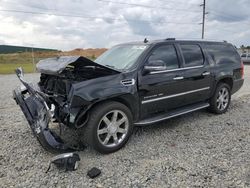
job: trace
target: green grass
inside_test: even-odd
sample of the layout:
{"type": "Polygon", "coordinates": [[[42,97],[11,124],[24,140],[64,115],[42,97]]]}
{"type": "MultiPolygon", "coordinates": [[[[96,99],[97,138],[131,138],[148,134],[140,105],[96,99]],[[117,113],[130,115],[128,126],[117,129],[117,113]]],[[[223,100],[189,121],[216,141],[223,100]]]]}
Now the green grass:
{"type": "Polygon", "coordinates": [[[23,63],[21,64],[25,63],[27,64],[28,63],[32,63],[32,58],[30,54],[24,53],[17,53],[15,54],[0,54],[0,64],[13,64],[18,63],[16,64],[23,63]]]}
{"type": "MultiPolygon", "coordinates": [[[[30,73],[34,72],[34,69],[32,61],[32,57],[30,52],[25,52],[21,53],[4,54],[0,54],[0,74],[13,74],[15,69],[19,67],[22,67],[24,71],[24,73],[30,73]]],[[[38,52],[34,53],[34,60],[36,64],[39,60],[44,59],[50,57],[56,57],[57,55],[57,53],[52,51],[53,52],[38,52]]],[[[89,58],[93,60],[96,58],[93,54],[92,56],[88,57],[89,58]]]]}
{"type": "MultiPolygon", "coordinates": [[[[22,67],[24,71],[24,73],[30,73],[34,72],[34,67],[32,61],[32,57],[30,53],[28,53],[24,52],[25,53],[2,54],[0,54],[0,74],[13,74],[15,69],[19,67],[22,67]]],[[[40,59],[44,59],[43,58],[42,56],[41,58],[36,55],[35,59],[34,59],[36,64],[40,59]]],[[[46,58],[45,56],[44,58],[46,58]]]]}
{"type": "Polygon", "coordinates": [[[31,63],[16,63],[14,64],[0,63],[0,74],[13,74],[15,69],[19,67],[22,67],[24,72],[25,73],[29,73],[34,72],[33,64],[31,63]]]}

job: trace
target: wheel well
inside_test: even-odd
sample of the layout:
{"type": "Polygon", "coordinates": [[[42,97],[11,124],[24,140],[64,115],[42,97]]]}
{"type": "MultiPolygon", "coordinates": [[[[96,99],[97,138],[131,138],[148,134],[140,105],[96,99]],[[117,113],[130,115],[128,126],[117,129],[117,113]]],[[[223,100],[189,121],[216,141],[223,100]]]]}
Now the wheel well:
{"type": "Polygon", "coordinates": [[[132,114],[133,115],[134,114],[133,111],[134,111],[130,103],[126,100],[122,98],[113,98],[110,100],[115,101],[121,103],[128,107],[132,114]]]}
{"type": "Polygon", "coordinates": [[[217,83],[225,83],[229,85],[232,90],[233,84],[233,79],[231,78],[224,78],[218,81],[220,82],[217,83]]]}
{"type": "MultiPolygon", "coordinates": [[[[87,113],[82,114],[82,115],[80,114],[78,118],[79,118],[78,123],[84,125],[86,122],[87,124],[89,113],[91,110],[92,109],[96,106],[102,103],[105,103],[111,101],[115,101],[120,103],[126,106],[131,112],[134,120],[136,119],[138,114],[134,108],[133,108],[131,103],[127,100],[126,100],[124,96],[124,98],[120,97],[115,97],[113,98],[97,102],[90,107],[86,112],[87,113]]],[[[77,125],[75,126],[80,126],[78,125],[77,125]]]]}
{"type": "Polygon", "coordinates": [[[91,108],[95,107],[94,106],[104,102],[113,101],[119,102],[120,103],[124,105],[131,111],[133,119],[135,120],[137,118],[138,112],[136,112],[136,109],[131,105],[135,103],[131,102],[132,99],[131,98],[129,99],[128,100],[129,96],[123,96],[125,97],[120,96],[122,97],[116,97],[112,98],[102,101],[101,101],[97,103],[92,107],[91,108]]]}

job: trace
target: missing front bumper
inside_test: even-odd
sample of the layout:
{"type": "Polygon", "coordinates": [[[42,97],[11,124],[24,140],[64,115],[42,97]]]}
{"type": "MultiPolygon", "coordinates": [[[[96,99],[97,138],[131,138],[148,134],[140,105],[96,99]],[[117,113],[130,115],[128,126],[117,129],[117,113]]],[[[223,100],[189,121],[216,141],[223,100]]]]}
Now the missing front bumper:
{"type": "Polygon", "coordinates": [[[48,109],[47,105],[45,101],[40,95],[30,92],[26,89],[22,89],[19,87],[13,91],[13,97],[18,105],[19,105],[25,116],[31,128],[33,133],[36,137],[43,148],[51,152],[67,152],[74,151],[74,149],[69,146],[63,142],[63,141],[56,133],[49,129],[49,123],[51,119],[50,111],[48,109]]]}

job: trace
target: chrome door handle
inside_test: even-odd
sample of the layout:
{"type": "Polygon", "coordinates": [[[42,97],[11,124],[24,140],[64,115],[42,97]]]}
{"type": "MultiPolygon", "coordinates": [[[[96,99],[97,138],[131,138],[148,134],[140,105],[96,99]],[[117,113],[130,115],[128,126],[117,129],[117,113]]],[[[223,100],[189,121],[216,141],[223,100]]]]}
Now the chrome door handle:
{"type": "Polygon", "coordinates": [[[176,77],[174,77],[173,80],[180,80],[184,79],[184,77],[178,76],[176,77]]]}
{"type": "Polygon", "coordinates": [[[202,73],[202,76],[205,76],[210,75],[210,72],[206,72],[202,73]]]}

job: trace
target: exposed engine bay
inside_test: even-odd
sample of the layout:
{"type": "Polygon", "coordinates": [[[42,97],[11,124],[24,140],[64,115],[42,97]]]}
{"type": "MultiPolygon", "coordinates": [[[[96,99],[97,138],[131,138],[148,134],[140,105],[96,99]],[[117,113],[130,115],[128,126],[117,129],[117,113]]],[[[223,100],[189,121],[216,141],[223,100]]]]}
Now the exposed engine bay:
{"type": "Polygon", "coordinates": [[[60,59],[65,59],[63,60],[68,62],[65,64],[65,68],[60,70],[56,70],[52,73],[51,69],[45,67],[48,59],[42,60],[37,64],[37,68],[40,69],[41,74],[40,79],[39,86],[41,91],[49,96],[49,100],[46,101],[50,109],[52,108],[52,104],[55,107],[53,115],[56,120],[61,123],[68,125],[73,124],[69,122],[69,112],[68,105],[69,107],[68,100],[69,102],[68,95],[73,84],[96,78],[108,76],[117,73],[117,71],[108,68],[95,63],[88,59],[84,57],[77,57],[79,58],[71,57],[61,57],[56,59],[50,59],[50,65],[56,66],[58,61],[63,61],[60,59]],[[71,62],[69,59],[71,58],[71,62]]]}
{"type": "Polygon", "coordinates": [[[74,84],[78,84],[82,85],[85,81],[93,79],[102,78],[119,73],[119,71],[100,65],[84,57],[74,56],[64,56],[62,57],[40,60],[37,65],[37,69],[41,74],[40,80],[37,88],[34,84],[30,84],[24,80],[23,73],[21,68],[16,69],[16,74],[23,85],[13,91],[13,97],[22,110],[34,134],[43,147],[48,150],[53,152],[56,151],[63,152],[76,150],[67,144],[53,131],[48,127],[51,120],[59,124],[64,124],[68,126],[74,125],[78,114],[81,113],[84,106],[81,102],[84,99],[78,98],[73,93],[72,88],[74,84]],[[69,95],[71,91],[71,97],[69,95]]]}
{"type": "MultiPolygon", "coordinates": [[[[111,75],[117,73],[117,71],[115,71],[106,67],[97,64],[91,65],[89,61],[93,62],[92,61],[88,59],[83,57],[79,57],[77,60],[69,64],[62,70],[58,72],[50,73],[52,72],[47,72],[45,69],[41,70],[41,75],[39,85],[42,91],[50,95],[66,96],[69,92],[72,84],[92,79],[106,76],[111,75]]],[[[43,60],[38,63],[37,67],[41,67],[43,63],[43,60]]],[[[53,64],[53,62],[50,63],[53,64]]],[[[76,59],[71,59],[74,60],[76,59]]]]}

